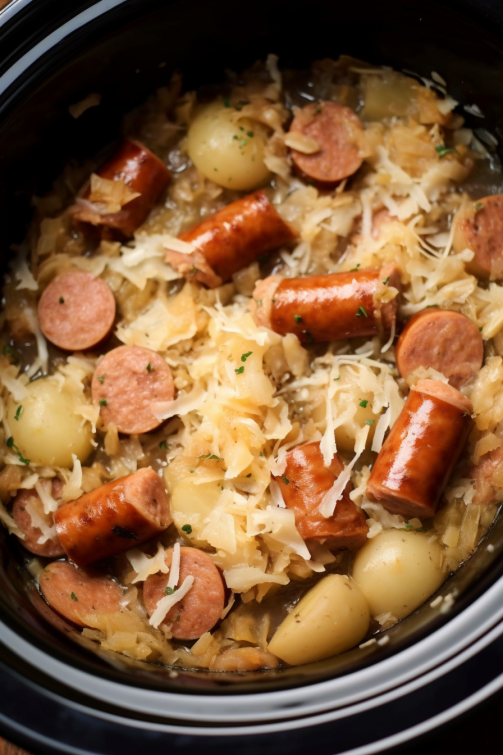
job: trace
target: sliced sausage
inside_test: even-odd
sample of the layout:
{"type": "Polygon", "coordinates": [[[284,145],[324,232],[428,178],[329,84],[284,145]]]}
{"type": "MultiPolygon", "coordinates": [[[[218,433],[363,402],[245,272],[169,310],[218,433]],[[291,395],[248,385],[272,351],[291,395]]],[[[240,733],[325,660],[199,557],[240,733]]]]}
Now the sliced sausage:
{"type": "Polygon", "coordinates": [[[74,270],[60,275],[53,279],[43,292],[38,305],[38,317],[41,329],[46,338],[57,347],[69,351],[81,351],[93,348],[106,339],[112,331],[116,310],[115,300],[112,291],[106,282],[86,272],[74,270]]]}
{"type": "MultiPolygon", "coordinates": [[[[177,587],[181,586],[186,577],[193,576],[194,580],[192,587],[183,599],[172,607],[159,628],[177,639],[190,640],[196,639],[213,628],[218,621],[225,605],[225,590],[221,573],[207,554],[197,548],[180,547],[180,569],[177,587]]],[[[169,578],[169,574],[150,575],[144,583],[143,594],[145,606],[149,616],[153,614],[160,600],[164,597],[169,578]]],[[[170,569],[173,557],[173,548],[166,550],[166,564],[170,569]]]]}
{"type": "Polygon", "coordinates": [[[444,489],[460,456],[472,425],[472,406],[469,400],[450,385],[435,380],[420,380],[410,392],[403,409],[377,457],[367,484],[367,495],[371,500],[379,502],[391,513],[400,514],[407,518],[416,517],[423,519],[433,516],[444,489]]]}
{"type": "Polygon", "coordinates": [[[288,279],[276,276],[260,281],[255,290],[249,307],[257,324],[266,326],[280,334],[295,333],[303,343],[324,342],[346,338],[384,334],[391,330],[396,321],[397,297],[387,301],[388,287],[400,288],[399,271],[391,264],[381,268],[288,279]]]}
{"type": "Polygon", "coordinates": [[[57,561],[48,565],[40,575],[39,583],[41,591],[46,601],[58,614],[81,627],[93,627],[99,625],[101,617],[119,612],[121,608],[120,603],[122,592],[120,585],[110,578],[90,569],[79,569],[65,561],[57,561]]]}
{"type": "Polygon", "coordinates": [[[315,442],[294,449],[286,455],[286,468],[283,476],[274,478],[280,488],[286,507],[294,511],[297,529],[304,540],[319,540],[332,550],[360,548],[366,541],[368,530],[365,514],[360,511],[349,497],[352,487],[349,482],[344,492],[342,498],[338,500],[333,517],[325,518],[317,511],[324,496],[332,487],[345,467],[337,454],[333,458],[329,467],[325,467],[319,443],[315,442]]]}
{"type": "Polygon", "coordinates": [[[107,353],[98,365],[93,377],[91,386],[93,402],[99,405],[101,416],[106,425],[113,423],[121,433],[136,434],[148,432],[158,427],[161,423],[152,412],[152,403],[174,400],[174,384],[170,368],[159,354],[149,349],[136,346],[121,346],[107,353]]]}
{"type": "Polygon", "coordinates": [[[503,499],[503,448],[497,448],[483,456],[478,465],[471,466],[467,474],[468,477],[473,479],[475,491],[473,499],[474,504],[483,506],[492,503],[500,503],[503,499]]]}
{"type": "Polygon", "coordinates": [[[297,169],[310,179],[327,186],[332,185],[354,174],[361,166],[363,159],[363,145],[364,135],[362,123],[358,117],[351,109],[336,102],[327,101],[318,103],[310,103],[296,114],[291,124],[289,133],[298,133],[314,141],[320,149],[308,155],[296,149],[291,150],[292,159],[297,169]]]}
{"type": "MultiPolygon", "coordinates": [[[[26,507],[33,510],[46,524],[48,528],[52,528],[54,524],[52,515],[45,514],[42,502],[36,490],[20,490],[17,495],[13,504],[12,515],[17,525],[26,537],[19,542],[29,551],[41,557],[54,558],[65,554],[56,532],[43,543],[38,542],[43,536],[42,530],[33,523],[31,513],[26,507]]],[[[47,486],[48,490],[56,501],[61,501],[61,496],[63,484],[58,478],[52,481],[41,481],[41,484],[47,486]]]]}
{"type": "Polygon", "coordinates": [[[273,250],[296,239],[299,234],[283,220],[267,197],[264,191],[260,190],[230,204],[180,236],[182,240],[195,246],[197,251],[190,254],[184,254],[182,261],[180,253],[167,251],[166,261],[188,277],[198,279],[199,268],[206,277],[200,280],[212,288],[231,279],[232,275],[273,250]],[[211,278],[208,268],[219,280],[211,278]],[[203,269],[201,262],[201,255],[206,264],[203,269]],[[191,271],[186,270],[188,264],[191,271]]]}
{"type": "Polygon", "coordinates": [[[84,195],[84,199],[79,201],[73,211],[73,222],[79,227],[83,224],[84,230],[88,226],[98,228],[103,235],[109,235],[126,238],[132,236],[135,230],[144,222],[158,197],[169,181],[170,173],[164,163],[141,143],[126,139],[112,158],[99,169],[98,175],[102,178],[112,181],[122,180],[127,187],[140,195],[125,204],[120,211],[112,213],[100,213],[100,208],[86,200],[90,193],[90,188],[84,195]]]}
{"type": "Polygon", "coordinates": [[[462,314],[454,311],[430,308],[415,315],[411,318],[402,332],[396,346],[396,360],[398,369],[402,377],[406,378],[411,373],[420,367],[433,368],[443,374],[455,388],[459,388],[470,380],[482,367],[484,352],[483,341],[479,331],[472,321],[462,314]]]}
{"type": "Polygon", "coordinates": [[[84,566],[123,552],[163,532],[171,523],[172,519],[169,511],[168,498],[160,477],[150,468],[144,468],[130,475],[118,479],[100,487],[63,506],[55,513],[54,518],[59,539],[68,557],[79,566],[84,566]]]}
{"type": "Polygon", "coordinates": [[[453,247],[456,252],[460,252],[467,248],[473,251],[474,258],[467,266],[468,271],[480,278],[485,279],[489,278],[497,280],[503,279],[503,195],[492,195],[475,201],[466,201],[459,208],[454,218],[454,224],[453,247]]]}

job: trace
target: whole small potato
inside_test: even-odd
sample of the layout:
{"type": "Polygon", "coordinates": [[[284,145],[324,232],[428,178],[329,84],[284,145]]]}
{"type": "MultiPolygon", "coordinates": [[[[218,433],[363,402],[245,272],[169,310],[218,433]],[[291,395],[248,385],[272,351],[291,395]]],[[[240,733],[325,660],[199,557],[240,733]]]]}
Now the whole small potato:
{"type": "Polygon", "coordinates": [[[243,191],[252,190],[265,182],[271,174],[264,163],[264,149],[267,138],[267,129],[261,124],[249,118],[237,118],[238,111],[232,106],[227,107],[219,100],[203,107],[191,123],[188,134],[188,152],[192,161],[205,177],[224,187],[243,191]]]}
{"type": "Polygon", "coordinates": [[[369,540],[356,555],[352,575],[368,602],[373,617],[389,612],[398,619],[407,616],[437,590],[446,577],[441,568],[441,549],[437,542],[429,542],[427,534],[404,530],[390,529],[369,540]]]}
{"type": "Polygon", "coordinates": [[[298,665],[317,661],[344,652],[360,642],[368,630],[370,615],[366,600],[357,585],[345,575],[334,574],[324,578],[308,592],[280,625],[269,644],[269,651],[291,665],[298,665]]]}
{"type": "Polygon", "coordinates": [[[7,415],[14,442],[23,456],[36,464],[71,468],[73,465],[72,454],[76,455],[81,462],[87,458],[92,449],[92,430],[89,422],[84,422],[82,416],[76,413],[76,406],[83,404],[83,398],[60,387],[59,382],[49,376],[35,381],[27,386],[29,395],[20,402],[10,402],[7,415]]]}

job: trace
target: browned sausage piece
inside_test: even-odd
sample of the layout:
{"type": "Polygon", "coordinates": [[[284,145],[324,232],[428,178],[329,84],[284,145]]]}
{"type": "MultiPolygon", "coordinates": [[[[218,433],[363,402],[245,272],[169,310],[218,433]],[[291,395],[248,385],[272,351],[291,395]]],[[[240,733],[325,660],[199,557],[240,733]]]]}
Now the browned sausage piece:
{"type": "Polygon", "coordinates": [[[483,456],[477,465],[472,465],[467,473],[467,477],[472,478],[474,482],[475,493],[472,502],[477,505],[485,505],[491,503],[500,503],[503,499],[503,448],[497,448],[483,456]]]}
{"type": "MultiPolygon", "coordinates": [[[[186,577],[193,576],[194,580],[192,587],[182,600],[173,606],[159,628],[177,639],[190,640],[196,639],[213,628],[218,621],[225,605],[225,591],[222,575],[207,553],[193,547],[180,547],[180,567],[178,587],[182,585],[186,577]]],[[[149,616],[153,614],[160,600],[164,597],[169,578],[169,574],[150,575],[144,583],[143,596],[145,606],[149,616]]],[[[173,548],[166,550],[166,564],[170,569],[173,557],[173,548]]]]}
{"type": "Polygon", "coordinates": [[[172,519],[169,511],[168,498],[160,477],[150,468],[143,468],[132,474],[106,484],[68,503],[56,512],[54,518],[60,542],[69,558],[79,566],[84,566],[123,552],[161,533],[171,524],[172,519]]]}
{"type": "Polygon", "coordinates": [[[417,517],[424,519],[434,516],[439,500],[462,451],[472,425],[471,415],[473,410],[470,401],[450,385],[435,380],[420,380],[410,392],[403,409],[378,455],[367,484],[367,495],[371,500],[379,502],[391,513],[400,514],[406,518],[417,517]]]}
{"type": "Polygon", "coordinates": [[[349,497],[352,487],[350,482],[344,492],[342,498],[338,500],[332,517],[324,518],[317,510],[324,496],[332,487],[344,469],[344,465],[336,453],[329,467],[325,467],[319,443],[315,442],[294,449],[286,455],[286,468],[283,476],[274,478],[280,488],[286,507],[295,511],[296,528],[304,540],[316,539],[322,541],[330,550],[359,548],[366,542],[368,530],[365,515],[360,511],[349,497]]]}
{"type": "Polygon", "coordinates": [[[260,258],[261,256],[295,240],[299,234],[282,219],[263,191],[259,190],[228,205],[179,237],[184,241],[193,244],[198,251],[189,255],[168,251],[165,260],[188,277],[197,280],[211,287],[215,287],[231,279],[232,275],[260,258]],[[210,273],[217,277],[212,278],[210,273]]]}
{"type": "Polygon", "coordinates": [[[298,170],[309,178],[324,185],[332,185],[354,174],[363,162],[363,127],[359,118],[351,109],[336,102],[326,101],[318,103],[311,103],[297,113],[291,124],[290,133],[299,133],[317,143],[319,150],[311,154],[306,154],[295,149],[291,150],[293,161],[298,170]]]}
{"type": "MultiPolygon", "coordinates": [[[[25,507],[29,506],[46,523],[49,528],[54,524],[52,515],[45,514],[42,502],[35,489],[29,490],[20,490],[15,499],[12,511],[12,515],[17,525],[26,537],[20,542],[27,550],[39,556],[53,558],[64,555],[64,550],[56,533],[42,544],[38,542],[43,534],[41,529],[33,524],[31,514],[25,507]]],[[[52,481],[41,481],[41,485],[46,485],[50,491],[52,496],[56,501],[60,502],[63,484],[58,478],[52,481]]]]}
{"type": "Polygon", "coordinates": [[[74,223],[78,226],[83,223],[100,229],[103,235],[113,235],[126,238],[132,236],[135,230],[144,222],[158,197],[168,182],[170,174],[164,163],[143,145],[138,142],[126,139],[111,159],[99,169],[98,176],[111,181],[122,181],[132,191],[140,195],[129,201],[116,213],[100,213],[99,208],[86,201],[90,194],[89,188],[84,196],[84,201],[78,202],[73,212],[74,223]]]}
{"type": "Polygon", "coordinates": [[[40,575],[40,589],[46,601],[58,614],[77,625],[84,627],[91,627],[99,625],[99,620],[102,616],[119,612],[122,589],[118,583],[94,570],[78,569],[73,565],[65,561],[57,561],[48,565],[40,575]]]}
{"type": "Polygon", "coordinates": [[[289,279],[273,276],[258,283],[249,306],[256,323],[270,328],[280,334],[295,333],[303,343],[319,342],[388,333],[396,322],[397,298],[385,302],[388,285],[400,289],[399,271],[392,265],[387,265],[381,268],[289,279]]]}
{"type": "Polygon", "coordinates": [[[466,201],[459,208],[454,218],[453,248],[458,253],[468,248],[474,252],[474,259],[467,265],[467,270],[481,279],[491,278],[497,280],[503,279],[503,195],[492,195],[475,201],[466,201]]]}
{"type": "Polygon", "coordinates": [[[170,368],[159,354],[149,349],[136,346],[121,346],[107,353],[98,366],[93,376],[91,387],[93,403],[99,404],[101,416],[105,424],[113,423],[121,433],[135,434],[148,432],[158,427],[161,423],[152,412],[152,404],[156,402],[171,401],[174,397],[174,384],[170,368]]]}
{"type": "Polygon", "coordinates": [[[103,280],[83,271],[71,271],[57,276],[45,289],[38,303],[38,318],[42,332],[50,342],[62,349],[69,351],[82,351],[95,347],[110,335],[114,323],[116,308],[114,296],[108,284],[103,280]]]}
{"type": "Polygon", "coordinates": [[[483,341],[477,326],[463,314],[449,310],[431,308],[418,313],[411,318],[402,332],[396,346],[396,360],[398,369],[402,377],[406,378],[411,373],[420,367],[433,368],[443,374],[455,388],[459,388],[471,379],[482,367],[484,352],[483,341]]]}

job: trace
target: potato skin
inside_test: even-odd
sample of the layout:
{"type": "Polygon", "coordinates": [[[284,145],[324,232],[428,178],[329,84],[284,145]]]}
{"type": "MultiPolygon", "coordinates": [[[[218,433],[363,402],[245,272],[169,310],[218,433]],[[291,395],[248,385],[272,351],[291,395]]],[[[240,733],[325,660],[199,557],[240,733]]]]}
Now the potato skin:
{"type": "Polygon", "coordinates": [[[237,110],[233,107],[225,107],[220,99],[203,107],[195,117],[190,126],[187,140],[188,152],[192,161],[205,177],[226,188],[244,191],[252,190],[261,185],[269,178],[270,173],[264,162],[264,148],[267,137],[267,130],[263,125],[249,118],[239,118],[237,110]]]}
{"type": "Polygon", "coordinates": [[[7,415],[14,441],[23,456],[36,464],[71,468],[73,464],[72,454],[75,454],[80,461],[84,462],[91,452],[92,429],[89,422],[83,422],[82,416],[76,413],[76,408],[85,402],[83,397],[72,393],[53,378],[49,377],[39,379],[28,385],[29,396],[18,402],[10,402],[7,415]],[[14,419],[20,404],[23,408],[18,419],[14,419]]]}
{"type": "Polygon", "coordinates": [[[429,534],[397,529],[390,529],[369,540],[357,554],[353,566],[352,577],[361,590],[367,601],[373,616],[389,612],[398,619],[404,618],[418,607],[438,589],[446,577],[441,567],[441,549],[437,542],[428,542],[429,534]]]}
{"type": "Polygon", "coordinates": [[[334,574],[325,577],[308,592],[280,625],[269,644],[269,651],[290,665],[299,665],[321,660],[346,651],[360,642],[368,630],[370,614],[367,602],[361,591],[354,581],[344,575],[334,574]]]}

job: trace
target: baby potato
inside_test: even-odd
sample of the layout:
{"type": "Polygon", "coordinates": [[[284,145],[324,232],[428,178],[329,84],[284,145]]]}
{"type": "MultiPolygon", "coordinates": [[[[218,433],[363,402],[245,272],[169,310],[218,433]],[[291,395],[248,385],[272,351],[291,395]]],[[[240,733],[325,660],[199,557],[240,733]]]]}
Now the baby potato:
{"type": "Polygon", "coordinates": [[[82,396],[72,393],[60,385],[54,378],[46,377],[35,381],[27,386],[29,395],[18,403],[11,402],[8,408],[7,417],[14,443],[24,457],[36,464],[71,468],[73,465],[72,454],[76,455],[81,462],[85,461],[92,449],[92,430],[89,422],[84,422],[82,416],[76,413],[76,407],[84,402],[82,396]],[[22,409],[16,417],[20,404],[22,409]]]}
{"type": "Polygon", "coordinates": [[[358,644],[367,632],[370,618],[369,608],[363,594],[353,580],[344,575],[334,574],[325,577],[305,595],[278,628],[269,644],[269,651],[291,665],[298,665],[321,660],[343,652],[358,644]]]}
{"type": "Polygon", "coordinates": [[[441,568],[441,549],[437,542],[429,542],[427,534],[404,530],[390,529],[369,540],[356,555],[352,575],[368,602],[373,617],[389,612],[398,619],[407,616],[437,590],[446,577],[441,568]]]}
{"type": "Polygon", "coordinates": [[[269,177],[270,173],[264,163],[264,149],[268,134],[266,127],[250,118],[236,118],[238,111],[232,106],[226,108],[220,100],[203,107],[196,116],[190,125],[187,143],[189,155],[192,161],[205,177],[226,188],[246,191],[252,190],[265,182],[269,177]]]}

